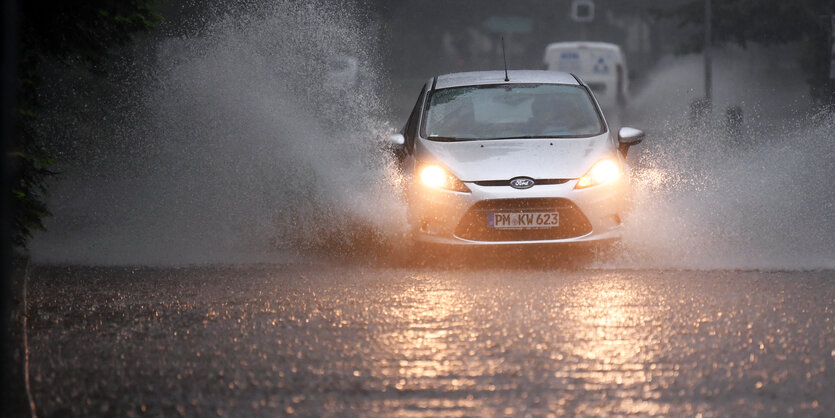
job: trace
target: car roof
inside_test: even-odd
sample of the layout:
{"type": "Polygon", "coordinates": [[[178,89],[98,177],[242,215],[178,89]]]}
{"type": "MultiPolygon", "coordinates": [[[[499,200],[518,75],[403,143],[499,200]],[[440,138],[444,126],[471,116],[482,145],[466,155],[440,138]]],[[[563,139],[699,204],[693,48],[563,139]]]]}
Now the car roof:
{"type": "Polygon", "coordinates": [[[538,70],[512,70],[508,71],[508,77],[510,81],[505,81],[505,72],[500,70],[498,71],[486,71],[454,73],[439,75],[435,84],[436,89],[474,85],[505,84],[528,84],[535,83],[579,85],[578,81],[570,73],[552,71],[538,70]]]}
{"type": "Polygon", "coordinates": [[[607,50],[615,52],[621,52],[620,48],[617,44],[601,42],[571,41],[573,42],[558,42],[549,44],[546,48],[546,51],[557,49],[582,49],[586,48],[590,49],[607,50]]]}

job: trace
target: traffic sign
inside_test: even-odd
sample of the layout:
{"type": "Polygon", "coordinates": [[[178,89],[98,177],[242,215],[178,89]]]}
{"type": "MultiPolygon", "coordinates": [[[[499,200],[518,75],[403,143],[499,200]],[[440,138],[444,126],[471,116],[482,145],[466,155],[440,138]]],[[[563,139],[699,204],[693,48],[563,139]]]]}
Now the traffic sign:
{"type": "Polygon", "coordinates": [[[571,7],[571,17],[574,21],[579,22],[586,23],[594,21],[594,13],[595,5],[592,0],[573,0],[571,7]]]}

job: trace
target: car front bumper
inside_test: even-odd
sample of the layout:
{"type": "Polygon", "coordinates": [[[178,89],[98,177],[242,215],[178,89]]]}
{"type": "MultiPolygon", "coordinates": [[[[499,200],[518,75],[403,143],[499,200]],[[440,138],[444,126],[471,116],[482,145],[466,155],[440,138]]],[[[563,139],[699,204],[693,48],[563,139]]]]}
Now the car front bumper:
{"type": "Polygon", "coordinates": [[[575,190],[576,180],[570,180],[561,184],[536,185],[524,191],[507,186],[484,186],[469,182],[464,182],[472,193],[461,193],[430,188],[414,182],[408,188],[409,220],[415,239],[421,242],[452,245],[511,245],[588,243],[617,240],[620,236],[622,214],[626,208],[629,183],[624,177],[617,181],[604,185],[575,190]],[[488,228],[484,215],[490,212],[519,212],[544,210],[560,212],[560,229],[539,230],[495,231],[488,228]]]}

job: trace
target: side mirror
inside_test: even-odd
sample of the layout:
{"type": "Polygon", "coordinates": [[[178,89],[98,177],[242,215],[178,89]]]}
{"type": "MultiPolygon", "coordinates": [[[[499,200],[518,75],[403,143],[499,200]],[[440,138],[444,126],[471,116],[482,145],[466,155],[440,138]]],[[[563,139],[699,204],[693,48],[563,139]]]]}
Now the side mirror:
{"type": "Polygon", "coordinates": [[[629,127],[622,127],[618,133],[618,139],[619,149],[625,157],[628,151],[629,147],[636,145],[643,141],[645,137],[645,133],[641,130],[629,127]]]}
{"type": "Polygon", "coordinates": [[[388,141],[390,144],[397,148],[402,147],[405,143],[405,138],[403,134],[399,133],[396,133],[389,136],[388,141]]]}

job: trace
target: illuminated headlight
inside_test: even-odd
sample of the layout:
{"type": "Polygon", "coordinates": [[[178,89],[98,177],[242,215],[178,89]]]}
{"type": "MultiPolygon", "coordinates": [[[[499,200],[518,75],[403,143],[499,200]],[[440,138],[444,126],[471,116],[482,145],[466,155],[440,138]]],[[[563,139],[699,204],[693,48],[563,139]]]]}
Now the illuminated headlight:
{"type": "Polygon", "coordinates": [[[582,189],[614,182],[621,177],[622,173],[620,166],[617,161],[607,159],[596,162],[592,167],[584,176],[579,179],[574,189],[582,189]]]}
{"type": "Polygon", "coordinates": [[[470,189],[456,177],[440,166],[436,165],[425,165],[418,170],[420,182],[424,185],[433,188],[442,189],[459,192],[469,193],[470,189]]]}

